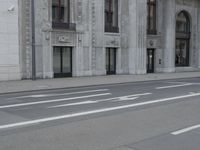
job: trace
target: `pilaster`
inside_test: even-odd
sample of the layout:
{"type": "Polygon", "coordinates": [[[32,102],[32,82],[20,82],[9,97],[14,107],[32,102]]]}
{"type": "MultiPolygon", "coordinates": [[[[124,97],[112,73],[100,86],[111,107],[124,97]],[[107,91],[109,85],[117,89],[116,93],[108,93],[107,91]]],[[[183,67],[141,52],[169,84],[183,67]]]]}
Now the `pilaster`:
{"type": "Polygon", "coordinates": [[[163,18],[165,18],[163,21],[163,33],[164,31],[163,38],[163,59],[164,66],[163,71],[166,72],[174,72],[175,70],[175,38],[176,30],[175,32],[176,21],[175,10],[176,4],[175,0],[165,0],[167,1],[163,1],[165,7],[163,7],[163,18]]]}
{"type": "Polygon", "coordinates": [[[146,21],[147,9],[146,4],[147,4],[146,0],[129,0],[129,32],[129,73],[132,74],[142,74],[146,73],[146,21]]]}
{"type": "Polygon", "coordinates": [[[200,41],[199,43],[200,39],[200,1],[198,1],[198,5],[197,16],[197,31],[198,29],[197,34],[197,41],[196,39],[197,44],[198,56],[198,68],[200,68],[200,41]]]}

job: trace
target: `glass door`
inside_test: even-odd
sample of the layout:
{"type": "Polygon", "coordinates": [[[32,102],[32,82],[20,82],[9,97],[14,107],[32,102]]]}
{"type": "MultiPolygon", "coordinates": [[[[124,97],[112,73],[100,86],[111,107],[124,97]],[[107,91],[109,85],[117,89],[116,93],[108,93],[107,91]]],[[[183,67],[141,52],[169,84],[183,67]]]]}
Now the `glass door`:
{"type": "Polygon", "coordinates": [[[147,73],[154,73],[154,49],[148,49],[147,52],[147,73]]]}
{"type": "Polygon", "coordinates": [[[72,75],[72,48],[70,47],[54,47],[53,54],[53,64],[54,76],[55,78],[64,77],[71,77],[72,75]]]}
{"type": "Polygon", "coordinates": [[[176,39],[176,50],[175,63],[177,67],[182,66],[189,66],[189,40],[185,39],[176,39]]]}
{"type": "Polygon", "coordinates": [[[114,48],[106,48],[106,70],[108,75],[116,74],[116,49],[114,48]]]}

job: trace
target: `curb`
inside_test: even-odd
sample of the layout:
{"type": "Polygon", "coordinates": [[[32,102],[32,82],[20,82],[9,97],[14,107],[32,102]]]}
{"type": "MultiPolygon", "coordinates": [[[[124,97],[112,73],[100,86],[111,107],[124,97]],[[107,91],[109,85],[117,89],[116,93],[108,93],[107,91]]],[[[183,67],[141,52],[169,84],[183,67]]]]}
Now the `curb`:
{"type": "Polygon", "coordinates": [[[140,80],[134,81],[122,81],[116,82],[104,83],[100,83],[90,84],[80,85],[61,87],[53,87],[41,89],[25,90],[23,90],[25,89],[16,91],[12,90],[14,91],[3,92],[1,93],[0,91],[0,97],[1,95],[14,94],[18,94],[24,92],[34,92],[45,91],[50,90],[48,91],[60,90],[69,89],[82,88],[86,87],[86,88],[90,87],[99,86],[106,86],[110,85],[112,86],[121,84],[125,84],[130,83],[130,84],[137,83],[141,82],[142,83],[154,81],[170,80],[181,79],[196,78],[200,78],[199,76],[194,76],[190,77],[189,76],[185,77],[180,77],[182,78],[177,77],[161,78],[152,78],[140,80]]]}

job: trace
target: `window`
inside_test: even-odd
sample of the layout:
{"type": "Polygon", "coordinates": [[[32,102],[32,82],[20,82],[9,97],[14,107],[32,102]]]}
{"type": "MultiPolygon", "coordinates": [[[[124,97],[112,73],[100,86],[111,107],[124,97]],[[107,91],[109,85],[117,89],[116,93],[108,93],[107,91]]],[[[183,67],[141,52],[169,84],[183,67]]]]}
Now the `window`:
{"type": "Polygon", "coordinates": [[[190,34],[190,23],[189,18],[187,12],[183,11],[177,15],[176,22],[176,44],[175,61],[176,67],[183,66],[189,66],[189,52],[190,34]]]}
{"type": "Polygon", "coordinates": [[[70,22],[70,0],[52,0],[52,26],[53,28],[64,29],[75,29],[75,25],[70,22]]]}
{"type": "Polygon", "coordinates": [[[147,4],[148,8],[147,9],[148,13],[147,18],[147,33],[150,34],[156,34],[157,30],[156,32],[156,0],[148,0],[147,4]]]}
{"type": "Polygon", "coordinates": [[[114,32],[118,33],[119,32],[118,23],[118,0],[105,0],[105,32],[114,32]]]}
{"type": "Polygon", "coordinates": [[[189,19],[186,13],[187,12],[182,11],[184,12],[179,13],[177,17],[176,24],[176,32],[187,34],[190,32],[190,28],[189,19]]]}

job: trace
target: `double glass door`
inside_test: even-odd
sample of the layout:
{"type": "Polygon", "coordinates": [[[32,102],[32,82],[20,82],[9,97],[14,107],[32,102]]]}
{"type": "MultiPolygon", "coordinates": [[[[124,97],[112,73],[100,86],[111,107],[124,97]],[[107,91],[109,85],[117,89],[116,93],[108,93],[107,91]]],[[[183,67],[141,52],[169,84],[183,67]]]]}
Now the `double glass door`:
{"type": "Polygon", "coordinates": [[[55,78],[64,77],[71,77],[72,75],[72,48],[70,47],[54,47],[53,52],[53,64],[54,76],[55,78]]]}
{"type": "Polygon", "coordinates": [[[116,48],[106,48],[106,70],[108,75],[116,74],[116,48]]]}
{"type": "Polygon", "coordinates": [[[147,73],[154,73],[154,56],[155,50],[153,49],[148,49],[147,52],[147,73]]]}

